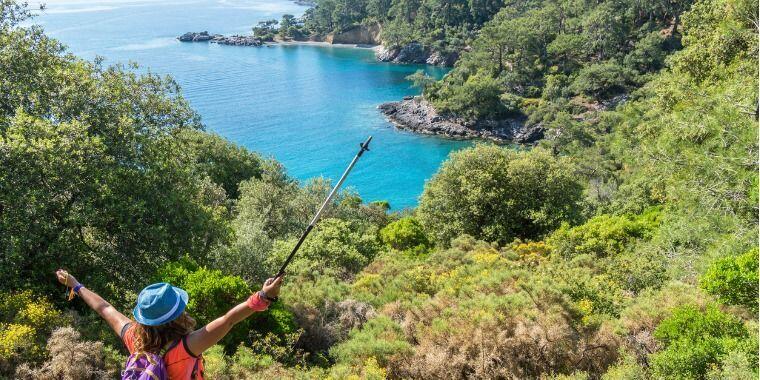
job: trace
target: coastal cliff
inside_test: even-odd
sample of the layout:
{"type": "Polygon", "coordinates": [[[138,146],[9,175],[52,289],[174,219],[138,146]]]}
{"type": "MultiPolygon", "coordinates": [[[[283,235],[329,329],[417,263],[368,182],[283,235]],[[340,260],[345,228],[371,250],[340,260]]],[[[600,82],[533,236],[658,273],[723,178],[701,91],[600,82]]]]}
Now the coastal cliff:
{"type": "Polygon", "coordinates": [[[499,120],[488,120],[470,121],[445,115],[440,115],[429,102],[420,97],[407,97],[400,101],[384,103],[377,107],[385,115],[387,119],[400,129],[407,130],[417,133],[442,136],[455,139],[486,139],[501,143],[512,142],[523,144],[532,144],[544,137],[544,128],[540,125],[526,125],[524,118],[518,118],[499,120]]]}
{"type": "Polygon", "coordinates": [[[380,24],[376,23],[368,25],[359,25],[338,33],[330,33],[322,39],[325,42],[332,44],[344,44],[367,45],[377,45],[381,44],[380,35],[381,29],[380,24]]]}

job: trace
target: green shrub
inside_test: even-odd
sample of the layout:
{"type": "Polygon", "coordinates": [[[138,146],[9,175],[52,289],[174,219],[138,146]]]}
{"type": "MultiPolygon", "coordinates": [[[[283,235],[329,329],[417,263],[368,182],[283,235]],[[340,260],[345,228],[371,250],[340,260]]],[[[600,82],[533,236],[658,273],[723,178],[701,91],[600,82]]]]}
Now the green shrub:
{"type": "Polygon", "coordinates": [[[650,356],[652,365],[655,375],[665,378],[676,379],[687,379],[704,378],[710,369],[720,365],[721,361],[729,352],[738,350],[746,353],[757,364],[757,340],[751,338],[743,323],[738,318],[720,311],[716,305],[708,305],[703,311],[694,306],[686,305],[673,310],[671,315],[660,323],[654,334],[655,338],[663,344],[665,349],[650,356]]]}
{"type": "MultiPolygon", "coordinates": [[[[358,272],[371,261],[380,248],[380,242],[377,236],[377,229],[373,228],[368,230],[363,233],[355,230],[349,222],[332,218],[322,220],[309,237],[303,244],[288,269],[289,273],[313,275],[320,274],[333,274],[342,278],[346,278],[358,272]]],[[[284,241],[277,241],[268,260],[272,268],[280,265],[290,253],[296,242],[295,238],[284,241]]]]}
{"type": "Polygon", "coordinates": [[[590,65],[582,68],[570,86],[572,92],[594,98],[605,98],[613,96],[626,91],[633,80],[635,73],[631,70],[612,62],[605,62],[590,65]]]}
{"type": "Polygon", "coordinates": [[[224,347],[220,345],[214,345],[203,353],[204,363],[204,375],[212,379],[223,379],[227,374],[228,369],[227,358],[224,351],[224,347]]]}
{"type": "Polygon", "coordinates": [[[573,174],[571,162],[564,158],[554,156],[549,152],[538,148],[528,151],[522,151],[490,145],[479,145],[454,153],[442,166],[438,173],[426,184],[418,210],[418,217],[427,230],[439,243],[448,244],[452,238],[466,233],[478,239],[506,244],[515,238],[535,239],[559,226],[561,222],[575,222],[579,218],[582,187],[573,174]]]}
{"type": "Polygon", "coordinates": [[[406,250],[429,245],[429,242],[422,226],[421,223],[412,217],[406,217],[389,224],[380,231],[380,235],[383,242],[393,248],[399,250],[406,250]]]}
{"type": "Polygon", "coordinates": [[[701,278],[700,284],[707,292],[716,296],[722,302],[733,305],[742,305],[757,313],[758,309],[758,248],[750,250],[743,254],[735,257],[728,257],[717,260],[701,278]]]}
{"type": "MultiPolygon", "coordinates": [[[[469,77],[459,86],[451,86],[443,87],[443,91],[439,91],[430,94],[436,109],[443,113],[448,113],[460,117],[472,119],[497,118],[505,115],[508,111],[505,107],[500,98],[502,92],[498,80],[487,74],[483,73],[478,73],[469,77]]],[[[428,87],[432,89],[436,87],[428,87]]]]}
{"type": "Polygon", "coordinates": [[[362,363],[369,358],[374,357],[382,367],[386,366],[391,356],[396,355],[403,355],[409,353],[412,349],[410,344],[405,340],[400,326],[389,318],[384,316],[380,316],[369,321],[360,329],[355,329],[350,332],[348,340],[334,347],[330,350],[330,354],[340,363],[350,363],[358,365],[362,363]]]}
{"type": "Polygon", "coordinates": [[[587,254],[599,258],[618,255],[624,253],[636,240],[649,238],[659,224],[659,211],[653,209],[646,213],[636,216],[624,216],[602,215],[592,218],[582,225],[571,228],[565,225],[551,235],[547,243],[555,248],[555,252],[566,258],[587,254]]]}

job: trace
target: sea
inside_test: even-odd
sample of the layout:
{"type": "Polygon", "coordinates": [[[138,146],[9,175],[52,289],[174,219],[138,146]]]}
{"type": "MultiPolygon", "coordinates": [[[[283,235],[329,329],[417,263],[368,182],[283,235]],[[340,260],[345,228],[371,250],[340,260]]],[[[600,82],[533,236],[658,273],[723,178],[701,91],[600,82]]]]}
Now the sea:
{"type": "Polygon", "coordinates": [[[379,104],[419,93],[405,77],[419,70],[440,78],[448,72],[444,68],[421,65],[407,65],[377,62],[371,49],[345,46],[281,45],[259,47],[224,46],[210,43],[181,43],[175,37],[189,31],[228,34],[249,34],[253,26],[263,20],[280,19],[283,14],[302,15],[308,8],[286,0],[199,0],[195,1],[121,0],[46,0],[42,11],[38,1],[29,1],[30,8],[36,16],[28,22],[42,26],[48,35],[64,43],[72,53],[89,60],[101,57],[106,64],[138,63],[140,71],[172,76],[181,86],[183,95],[200,115],[207,129],[249,149],[282,162],[290,175],[302,181],[319,176],[337,180],[358,149],[359,143],[373,135],[371,150],[360,160],[346,182],[346,186],[357,192],[365,202],[388,201],[394,211],[415,207],[426,183],[452,152],[470,146],[470,142],[418,135],[395,129],[376,108],[379,104]]]}

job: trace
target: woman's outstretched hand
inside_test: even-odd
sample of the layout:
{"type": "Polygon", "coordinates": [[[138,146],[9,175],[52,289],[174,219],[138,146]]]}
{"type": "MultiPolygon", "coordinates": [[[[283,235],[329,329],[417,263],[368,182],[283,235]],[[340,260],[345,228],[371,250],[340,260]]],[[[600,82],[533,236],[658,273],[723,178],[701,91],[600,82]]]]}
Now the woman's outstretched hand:
{"type": "Polygon", "coordinates": [[[68,287],[72,288],[79,284],[79,283],[76,279],[76,278],[71,275],[66,271],[62,269],[60,269],[56,271],[56,276],[58,281],[62,284],[68,287]]]}
{"type": "Polygon", "coordinates": [[[270,278],[266,280],[261,290],[269,297],[274,298],[279,296],[280,290],[284,275],[274,278],[270,278]]]}

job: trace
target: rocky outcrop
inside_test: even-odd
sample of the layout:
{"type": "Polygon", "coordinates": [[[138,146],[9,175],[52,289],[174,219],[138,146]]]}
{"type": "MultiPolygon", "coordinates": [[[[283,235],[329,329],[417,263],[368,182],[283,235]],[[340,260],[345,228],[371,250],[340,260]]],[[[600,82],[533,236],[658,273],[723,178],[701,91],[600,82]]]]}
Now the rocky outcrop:
{"type": "Polygon", "coordinates": [[[212,39],[211,42],[220,44],[224,45],[245,46],[260,46],[264,43],[260,38],[251,36],[232,35],[234,36],[221,36],[217,38],[212,39]]]}
{"type": "Polygon", "coordinates": [[[381,43],[379,37],[381,29],[378,23],[367,25],[361,25],[355,26],[345,31],[338,33],[329,33],[323,40],[328,43],[335,44],[345,44],[368,45],[377,45],[381,43]]]}
{"type": "Polygon", "coordinates": [[[211,35],[206,31],[201,32],[188,32],[176,38],[182,42],[210,42],[224,45],[247,46],[260,46],[264,43],[261,39],[253,36],[243,36],[239,35],[227,36],[216,34],[211,35]]]}
{"type": "Polygon", "coordinates": [[[457,53],[444,54],[439,52],[434,52],[426,59],[426,63],[430,65],[452,67],[456,62],[460,55],[457,53]]]}
{"type": "Polygon", "coordinates": [[[384,103],[377,107],[398,128],[424,134],[439,135],[456,139],[469,139],[478,138],[492,140],[498,142],[513,142],[523,144],[531,144],[543,138],[544,128],[540,125],[526,125],[524,118],[516,118],[501,120],[483,120],[474,122],[439,114],[430,103],[420,97],[406,98],[403,101],[384,103]]]}
{"type": "Polygon", "coordinates": [[[401,47],[391,48],[381,47],[376,52],[377,59],[384,62],[404,63],[427,64],[442,66],[452,66],[458,58],[458,54],[454,53],[446,54],[428,49],[418,42],[412,42],[401,47]]]}
{"type": "Polygon", "coordinates": [[[188,32],[178,37],[177,39],[182,42],[204,42],[212,40],[216,36],[220,35],[211,35],[206,31],[201,32],[188,32]]]}

